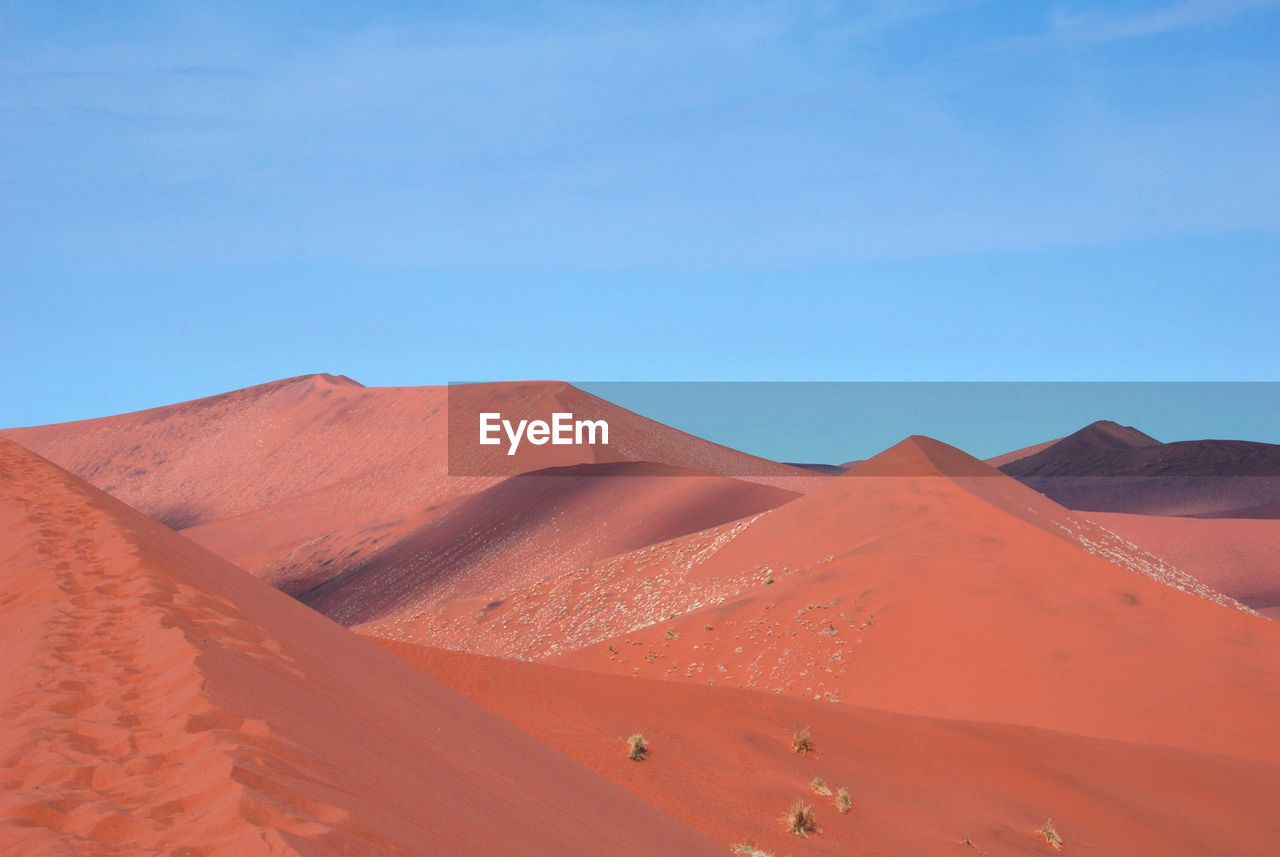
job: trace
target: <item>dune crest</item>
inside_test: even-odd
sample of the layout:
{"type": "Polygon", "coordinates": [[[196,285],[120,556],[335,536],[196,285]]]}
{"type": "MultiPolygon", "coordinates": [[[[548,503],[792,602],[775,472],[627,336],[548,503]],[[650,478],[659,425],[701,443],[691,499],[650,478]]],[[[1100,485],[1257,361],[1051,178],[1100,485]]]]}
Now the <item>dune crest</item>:
{"type": "Polygon", "coordinates": [[[1209,517],[1273,518],[1280,507],[1280,445],[1245,441],[1208,439],[1162,443],[1136,429],[1100,420],[1054,443],[1027,449],[1033,453],[1021,457],[1001,456],[1000,470],[1071,509],[1086,511],[1209,517]]]}
{"type": "Polygon", "coordinates": [[[367,388],[343,376],[307,375],[141,412],[69,423],[2,430],[0,436],[12,439],[286,591],[298,593],[367,562],[414,532],[456,501],[527,471],[587,464],[644,462],[735,478],[793,493],[809,490],[827,477],[751,456],[654,422],[559,381],[506,382],[443,387],[367,388]],[[515,413],[566,411],[607,417],[615,431],[610,447],[528,446],[512,463],[513,471],[468,475],[466,455],[450,470],[449,438],[451,406],[467,412],[490,408],[515,413]]]}

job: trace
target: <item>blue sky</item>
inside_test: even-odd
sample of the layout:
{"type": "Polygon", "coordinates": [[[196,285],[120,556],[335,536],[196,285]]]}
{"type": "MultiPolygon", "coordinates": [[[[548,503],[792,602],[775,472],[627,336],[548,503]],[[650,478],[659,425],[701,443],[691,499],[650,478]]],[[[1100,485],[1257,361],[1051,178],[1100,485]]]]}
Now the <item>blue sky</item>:
{"type": "Polygon", "coordinates": [[[5,301],[0,426],[55,421],[157,405],[304,372],[330,371],[379,385],[535,377],[604,380],[1280,380],[1280,3],[1269,0],[1172,0],[1120,3],[909,0],[859,3],[337,4],[0,4],[0,281],[5,301]]]}

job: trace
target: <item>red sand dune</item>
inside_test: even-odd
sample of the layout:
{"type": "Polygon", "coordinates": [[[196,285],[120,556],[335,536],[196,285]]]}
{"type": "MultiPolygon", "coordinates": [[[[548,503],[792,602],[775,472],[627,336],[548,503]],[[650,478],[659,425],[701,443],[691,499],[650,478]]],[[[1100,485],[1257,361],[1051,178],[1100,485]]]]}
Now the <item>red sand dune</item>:
{"type": "Polygon", "coordinates": [[[1,840],[5,855],[184,855],[190,857],[273,855],[592,854],[723,854],[722,848],[489,712],[210,553],[13,443],[0,439],[0,640],[6,653],[0,665],[1,840]]]}
{"type": "MultiPolygon", "coordinates": [[[[1057,475],[1065,470],[1062,475],[1077,475],[1105,456],[1136,450],[1156,448],[1162,445],[1160,441],[1131,426],[1124,426],[1109,420],[1099,420],[1064,438],[1027,448],[1035,451],[1009,459],[1011,464],[1017,463],[1016,467],[1001,467],[1002,471],[1012,473],[1051,471],[1044,475],[1057,475]]],[[[1128,461],[1123,456],[1114,456],[1114,461],[1128,461]]],[[[1017,455],[1009,452],[1005,457],[1017,455]]]]}
{"type": "Polygon", "coordinates": [[[1034,453],[1009,460],[1014,454],[1003,455],[1000,470],[1072,509],[1182,516],[1241,517],[1273,517],[1280,506],[1280,445],[1230,440],[1203,440],[1162,443],[1132,428],[1101,420],[1034,453]]]}
{"type": "Polygon", "coordinates": [[[385,616],[361,626],[362,633],[506,656],[539,659],[595,670],[786,693],[925,715],[1020,724],[1107,738],[1201,749],[1259,759],[1280,760],[1280,735],[1272,715],[1280,701],[1280,627],[1242,610],[1199,583],[963,453],[926,438],[912,438],[801,498],[752,518],[634,552],[492,600],[501,604],[385,616]]]}
{"type": "Polygon", "coordinates": [[[1016,726],[931,719],[729,688],[658,682],[480,657],[389,642],[382,645],[725,846],[749,842],[774,855],[1040,855],[1054,853],[1038,830],[1051,817],[1068,855],[1274,855],[1280,806],[1280,765],[1194,751],[1094,739],[1016,726]],[[811,803],[820,832],[803,839],[785,832],[779,816],[797,797],[811,803]],[[817,776],[832,790],[848,787],[854,808],[844,815],[809,786],[817,776]],[[626,760],[623,737],[642,731],[651,750],[643,763],[626,760]],[[815,750],[802,758],[789,746],[793,730],[809,726],[815,750]]]}
{"type": "Polygon", "coordinates": [[[555,468],[512,478],[458,502],[364,564],[299,595],[300,599],[348,626],[395,612],[476,601],[478,605],[491,605],[491,593],[504,593],[550,579],[609,557],[774,508],[799,496],[781,489],[652,463],[611,463],[555,468]]]}
{"type": "Polygon", "coordinates": [[[1006,464],[1014,462],[1039,452],[1061,441],[1064,438],[1057,438],[1005,453],[983,460],[993,467],[999,468],[1006,464]]]}
{"type": "MultiPolygon", "coordinates": [[[[366,388],[342,376],[315,375],[288,379],[180,404],[112,417],[1,432],[150,516],[177,529],[226,558],[293,593],[364,562],[412,532],[457,499],[496,484],[502,476],[541,468],[605,461],[647,461],[720,474],[743,474],[746,479],[801,492],[819,483],[824,477],[741,453],[655,423],[558,381],[455,386],[452,404],[446,387],[366,388]],[[510,413],[564,411],[609,418],[612,434],[610,447],[523,446],[511,460],[498,459],[511,472],[477,476],[449,475],[448,421],[490,407],[510,413]]],[[[457,472],[477,463],[459,455],[457,472]]]]}
{"type": "Polygon", "coordinates": [[[1206,584],[1273,618],[1280,618],[1280,521],[1259,519],[1207,519],[1092,512],[1090,518],[1142,548],[1162,557],[1206,584]]]}

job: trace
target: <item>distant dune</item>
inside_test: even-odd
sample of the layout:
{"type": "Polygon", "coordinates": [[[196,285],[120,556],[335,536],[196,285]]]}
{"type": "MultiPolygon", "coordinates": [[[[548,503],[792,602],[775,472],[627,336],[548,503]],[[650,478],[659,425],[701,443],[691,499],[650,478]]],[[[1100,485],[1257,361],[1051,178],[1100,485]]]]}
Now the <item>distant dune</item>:
{"type": "Polygon", "coordinates": [[[1273,517],[1280,512],[1280,445],[1232,440],[1205,440],[1162,443],[1135,429],[1102,420],[1033,453],[1008,460],[1014,453],[1001,457],[1000,470],[1070,508],[1077,510],[1187,516],[1236,517],[1273,517]]]}
{"type": "Polygon", "coordinates": [[[1006,464],[1022,459],[1039,452],[1059,442],[1062,438],[1042,442],[1023,448],[985,459],[985,462],[994,467],[999,468],[1006,464]]]}
{"type": "Polygon", "coordinates": [[[4,790],[0,797],[0,840],[5,855],[187,855],[194,857],[273,855],[418,855],[723,854],[725,850],[484,709],[174,533],[9,441],[0,440],[0,521],[5,537],[0,579],[0,692],[4,790]]]}
{"type": "Polygon", "coordinates": [[[848,465],[842,464],[800,463],[789,463],[789,466],[827,475],[838,475],[844,472],[848,469],[848,465]]]}

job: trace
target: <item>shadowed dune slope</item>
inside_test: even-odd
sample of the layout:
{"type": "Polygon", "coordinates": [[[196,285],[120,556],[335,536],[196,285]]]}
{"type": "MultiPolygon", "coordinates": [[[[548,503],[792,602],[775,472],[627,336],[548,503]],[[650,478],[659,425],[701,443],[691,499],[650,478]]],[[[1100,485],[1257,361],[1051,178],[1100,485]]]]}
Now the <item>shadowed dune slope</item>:
{"type": "Polygon", "coordinates": [[[614,463],[555,468],[514,477],[455,504],[364,565],[299,595],[300,599],[345,625],[367,622],[399,612],[431,606],[454,605],[474,599],[485,605],[503,594],[584,567],[596,561],[775,508],[800,496],[777,488],[651,463],[614,463]]]}
{"type": "MultiPolygon", "coordinates": [[[[931,716],[1023,724],[1082,734],[1280,760],[1280,734],[1272,715],[1280,701],[1280,629],[1116,536],[946,445],[914,437],[797,500],[759,516],[681,574],[655,571],[676,579],[617,577],[615,600],[626,604],[658,580],[672,612],[640,627],[583,597],[566,616],[569,630],[591,627],[614,632],[563,650],[547,647],[543,655],[567,666],[786,693],[931,716]],[[698,590],[690,581],[737,581],[738,589],[698,590]]],[[[484,623],[505,620],[512,634],[531,633],[518,618],[536,602],[516,599],[484,623]]],[[[390,625],[385,636],[413,637],[390,625]]]]}
{"type": "Polygon", "coordinates": [[[1004,465],[1024,458],[1041,451],[1059,442],[1063,438],[1057,438],[1039,443],[1033,445],[985,459],[984,461],[994,467],[998,468],[1004,465]]]}
{"type": "Polygon", "coordinates": [[[750,842],[774,855],[1038,855],[1054,853],[1037,831],[1050,816],[1070,855],[1273,855],[1280,809],[1280,765],[1206,753],[1094,739],[1021,727],[930,719],[749,691],[611,676],[385,642],[387,648],[724,845],[750,842]],[[820,831],[804,838],[786,833],[780,816],[796,798],[811,804],[820,831]],[[819,776],[831,792],[848,787],[853,811],[840,814],[831,795],[815,794],[809,782],[819,776]],[[651,748],[644,762],[628,761],[622,739],[639,730],[651,748]],[[790,747],[793,729],[809,727],[814,751],[801,757],[790,747]]]}
{"type": "Polygon", "coordinates": [[[262,855],[400,855],[723,854],[723,849],[486,710],[130,508],[9,441],[0,441],[0,667],[0,837],[5,855],[183,855],[187,857],[252,857],[262,855]]]}
{"type": "Polygon", "coordinates": [[[1274,517],[1280,502],[1280,445],[1235,440],[1203,440],[1162,443],[1130,427],[1101,420],[1032,454],[1001,462],[1000,470],[1068,507],[1081,510],[1184,516],[1243,517],[1274,517]]]}
{"type": "MultiPolygon", "coordinates": [[[[1124,426],[1109,420],[1099,420],[1064,438],[1027,448],[1028,455],[1019,455],[1000,466],[1003,471],[1013,476],[1039,472],[1043,475],[1080,475],[1087,470],[1112,466],[1116,462],[1132,460],[1126,454],[1135,450],[1152,449],[1163,445],[1160,441],[1131,426],[1124,426]]],[[[999,458],[1017,455],[1011,452],[999,458]]]]}
{"type": "Polygon", "coordinates": [[[287,379],[175,405],[104,418],[0,432],[131,505],[287,591],[297,592],[356,566],[411,533],[434,514],[460,498],[498,483],[503,477],[542,468],[611,461],[648,461],[718,474],[736,474],[791,491],[806,491],[825,477],[742,453],[666,427],[561,382],[538,381],[467,385],[448,387],[367,388],[340,376],[312,375],[287,379]],[[460,453],[451,472],[448,442],[451,408],[463,415],[491,408],[508,414],[566,412],[609,420],[612,432],[609,447],[524,445],[516,457],[496,459],[510,471],[489,473],[460,453]]]}

